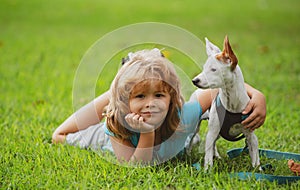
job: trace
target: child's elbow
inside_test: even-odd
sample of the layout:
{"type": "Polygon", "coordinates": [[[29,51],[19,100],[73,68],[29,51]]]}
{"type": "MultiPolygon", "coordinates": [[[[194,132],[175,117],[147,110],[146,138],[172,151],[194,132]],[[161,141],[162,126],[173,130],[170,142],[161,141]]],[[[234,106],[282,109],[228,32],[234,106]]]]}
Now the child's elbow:
{"type": "Polygon", "coordinates": [[[55,131],[52,135],[52,143],[55,144],[66,142],[65,141],[66,136],[64,134],[60,134],[56,132],[55,131]]]}

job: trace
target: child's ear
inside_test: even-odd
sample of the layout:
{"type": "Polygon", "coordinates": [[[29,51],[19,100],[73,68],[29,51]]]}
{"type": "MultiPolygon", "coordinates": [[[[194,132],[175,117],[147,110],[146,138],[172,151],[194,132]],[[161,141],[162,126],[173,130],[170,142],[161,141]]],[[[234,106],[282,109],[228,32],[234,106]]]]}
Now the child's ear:
{"type": "Polygon", "coordinates": [[[214,55],[221,52],[221,51],[217,46],[212,43],[206,38],[205,37],[206,45],[206,51],[208,56],[214,55]]]}

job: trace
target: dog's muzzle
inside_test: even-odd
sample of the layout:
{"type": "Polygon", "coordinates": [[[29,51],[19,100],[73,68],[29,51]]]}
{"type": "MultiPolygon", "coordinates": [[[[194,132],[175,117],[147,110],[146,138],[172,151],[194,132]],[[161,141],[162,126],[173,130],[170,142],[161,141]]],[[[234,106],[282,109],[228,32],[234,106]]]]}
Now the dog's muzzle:
{"type": "Polygon", "coordinates": [[[200,79],[198,78],[194,78],[192,81],[195,86],[198,86],[198,84],[200,81],[200,79]]]}
{"type": "Polygon", "coordinates": [[[200,86],[201,80],[198,78],[194,78],[192,81],[192,82],[196,87],[205,89],[205,87],[201,85],[200,86]]]}

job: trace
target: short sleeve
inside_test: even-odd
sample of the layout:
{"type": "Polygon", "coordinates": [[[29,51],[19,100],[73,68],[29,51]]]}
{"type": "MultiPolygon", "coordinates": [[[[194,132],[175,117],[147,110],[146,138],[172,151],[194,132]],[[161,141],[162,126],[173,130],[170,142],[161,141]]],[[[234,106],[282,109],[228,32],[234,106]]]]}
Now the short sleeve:
{"type": "Polygon", "coordinates": [[[105,135],[106,134],[110,136],[114,136],[113,137],[115,136],[113,132],[110,131],[107,127],[106,121],[105,123],[104,121],[104,126],[103,126],[105,131],[105,135]]]}
{"type": "Polygon", "coordinates": [[[194,133],[196,128],[199,124],[199,122],[201,118],[202,113],[202,109],[200,105],[196,100],[195,102],[191,102],[185,103],[180,114],[181,118],[180,126],[179,127],[177,131],[168,139],[161,144],[160,148],[157,153],[157,159],[158,157],[160,161],[167,160],[175,156],[183,150],[184,150],[185,143],[188,136],[194,133]]]}
{"type": "Polygon", "coordinates": [[[188,133],[193,132],[196,126],[198,125],[201,118],[202,112],[202,108],[198,101],[192,101],[184,104],[182,109],[181,116],[181,129],[183,129],[188,133]]]}
{"type": "MultiPolygon", "coordinates": [[[[140,134],[138,133],[134,133],[130,138],[130,140],[134,147],[138,147],[137,146],[139,140],[140,134]]],[[[103,128],[104,126],[105,134],[106,134],[110,136],[115,137],[115,134],[108,129],[107,126],[106,122],[105,121],[103,128]]]]}

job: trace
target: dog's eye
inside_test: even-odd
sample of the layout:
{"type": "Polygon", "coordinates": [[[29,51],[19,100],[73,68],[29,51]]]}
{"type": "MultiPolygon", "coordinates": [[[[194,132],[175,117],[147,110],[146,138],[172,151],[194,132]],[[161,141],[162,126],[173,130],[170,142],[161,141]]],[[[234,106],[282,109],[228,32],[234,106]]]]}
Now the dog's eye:
{"type": "Polygon", "coordinates": [[[211,71],[214,72],[217,70],[214,68],[212,68],[211,71]]]}

